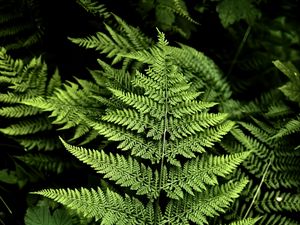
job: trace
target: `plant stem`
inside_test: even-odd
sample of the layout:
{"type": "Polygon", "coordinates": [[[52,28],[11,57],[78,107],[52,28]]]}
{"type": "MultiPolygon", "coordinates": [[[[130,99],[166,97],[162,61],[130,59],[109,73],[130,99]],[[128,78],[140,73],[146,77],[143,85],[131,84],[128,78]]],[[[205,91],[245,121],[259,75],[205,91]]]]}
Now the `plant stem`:
{"type": "Polygon", "coordinates": [[[10,214],[12,214],[12,211],[11,210],[2,197],[0,195],[0,200],[2,201],[4,205],[7,209],[10,214]]]}
{"type": "Polygon", "coordinates": [[[270,159],[270,161],[267,166],[265,170],[260,183],[253,198],[251,203],[243,219],[245,219],[248,215],[251,209],[252,208],[255,201],[257,197],[263,183],[267,174],[267,173],[272,161],[270,159]]]}
{"type": "Polygon", "coordinates": [[[228,76],[230,75],[234,67],[241,52],[247,40],[251,30],[251,26],[249,24],[248,27],[240,44],[237,51],[231,64],[228,72],[227,75],[228,76]]]}

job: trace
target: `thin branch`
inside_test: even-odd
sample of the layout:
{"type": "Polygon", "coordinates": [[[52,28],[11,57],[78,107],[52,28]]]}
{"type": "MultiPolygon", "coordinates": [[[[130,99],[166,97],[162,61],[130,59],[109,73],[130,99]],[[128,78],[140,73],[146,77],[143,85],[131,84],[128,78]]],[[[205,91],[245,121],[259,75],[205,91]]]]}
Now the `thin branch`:
{"type": "Polygon", "coordinates": [[[7,209],[10,214],[12,214],[12,211],[11,210],[2,197],[0,195],[0,200],[2,201],[4,205],[7,209]]]}
{"type": "Polygon", "coordinates": [[[254,204],[259,192],[264,181],[267,174],[269,168],[271,164],[272,160],[271,159],[267,166],[265,170],[260,183],[253,198],[251,203],[243,219],[247,218],[248,215],[250,211],[253,206],[253,204],[254,204]]]}
{"type": "Polygon", "coordinates": [[[251,30],[251,26],[249,25],[240,44],[237,51],[231,64],[229,70],[227,74],[227,76],[229,76],[233,70],[234,67],[241,52],[247,40],[251,30]]]}

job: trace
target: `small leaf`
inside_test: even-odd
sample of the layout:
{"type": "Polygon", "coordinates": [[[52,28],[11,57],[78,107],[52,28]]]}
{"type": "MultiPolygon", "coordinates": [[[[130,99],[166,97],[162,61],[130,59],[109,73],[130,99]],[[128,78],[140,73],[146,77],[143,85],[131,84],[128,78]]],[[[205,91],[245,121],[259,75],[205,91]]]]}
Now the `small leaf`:
{"type": "Polygon", "coordinates": [[[299,72],[293,64],[289,62],[284,63],[278,60],[274,61],[273,60],[273,64],[283,73],[291,80],[287,82],[287,83],[279,88],[283,93],[286,96],[292,101],[299,102],[300,104],[300,76],[299,72]]]}
{"type": "Polygon", "coordinates": [[[246,20],[248,24],[252,24],[256,19],[260,17],[261,13],[260,12],[251,2],[251,0],[224,0],[218,4],[217,7],[217,11],[219,15],[221,22],[224,27],[227,27],[241,20],[246,20]]]}
{"type": "Polygon", "coordinates": [[[58,209],[54,211],[53,215],[51,215],[51,214],[48,207],[47,206],[43,206],[41,207],[34,207],[28,208],[28,209],[25,216],[25,225],[72,225],[71,221],[71,217],[68,215],[66,211],[62,209],[58,209]]]}

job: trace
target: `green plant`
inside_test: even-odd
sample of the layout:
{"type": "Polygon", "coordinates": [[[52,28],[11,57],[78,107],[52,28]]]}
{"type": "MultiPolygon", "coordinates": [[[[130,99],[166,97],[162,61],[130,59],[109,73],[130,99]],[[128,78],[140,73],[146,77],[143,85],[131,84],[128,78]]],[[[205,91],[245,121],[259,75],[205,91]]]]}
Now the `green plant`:
{"type": "Polygon", "coordinates": [[[33,0],[15,0],[9,1],[5,0],[1,0],[0,3],[1,4],[0,11],[0,38],[1,46],[5,47],[8,50],[24,50],[24,47],[27,51],[29,48],[34,49],[35,46],[40,43],[44,34],[44,26],[40,8],[40,2],[33,0]]]}
{"type": "MultiPolygon", "coordinates": [[[[232,137],[228,136],[228,139],[220,144],[231,153],[242,152],[250,149],[254,153],[243,162],[242,170],[237,171],[235,176],[240,177],[248,177],[250,182],[246,190],[238,200],[232,210],[234,217],[241,217],[245,214],[253,216],[263,216],[257,224],[297,224],[297,217],[293,214],[300,211],[299,190],[298,189],[300,182],[299,172],[300,154],[297,148],[299,141],[293,136],[299,132],[298,123],[298,115],[297,110],[294,110],[295,106],[289,103],[279,90],[275,90],[264,95],[260,98],[247,104],[235,102],[230,102],[233,108],[225,109],[225,111],[235,111],[232,117],[240,125],[230,131],[232,137]]],[[[273,63],[293,81],[288,82],[279,89],[291,100],[295,101],[297,97],[295,90],[299,89],[299,84],[297,76],[298,72],[294,66],[288,63],[286,64],[279,61],[273,63]]]]}
{"type": "Polygon", "coordinates": [[[92,167],[105,178],[120,185],[123,189],[111,189],[109,185],[107,190],[82,188],[73,190],[69,189],[52,189],[39,191],[35,193],[51,198],[88,217],[93,217],[101,220],[103,224],[163,224],[167,223],[176,224],[187,224],[191,221],[202,225],[210,220],[206,217],[216,216],[219,212],[223,212],[238,195],[246,184],[248,180],[243,179],[239,181],[223,183],[218,177],[231,173],[250,153],[246,152],[225,156],[217,149],[213,149],[211,154],[208,150],[226,134],[235,124],[230,121],[226,120],[226,114],[208,112],[216,103],[196,100],[199,94],[191,89],[185,77],[178,70],[172,59],[176,50],[169,46],[162,33],[159,33],[159,42],[149,50],[145,50],[125,55],[126,57],[135,59],[149,65],[145,75],[138,71],[132,82],[134,88],[132,92],[121,89],[109,88],[113,96],[122,104],[123,108],[108,108],[107,113],[97,120],[85,117],[86,122],[100,134],[112,141],[119,143],[117,149],[124,151],[107,152],[110,147],[101,151],[72,146],[64,142],[65,147],[75,156],[92,167]]]}

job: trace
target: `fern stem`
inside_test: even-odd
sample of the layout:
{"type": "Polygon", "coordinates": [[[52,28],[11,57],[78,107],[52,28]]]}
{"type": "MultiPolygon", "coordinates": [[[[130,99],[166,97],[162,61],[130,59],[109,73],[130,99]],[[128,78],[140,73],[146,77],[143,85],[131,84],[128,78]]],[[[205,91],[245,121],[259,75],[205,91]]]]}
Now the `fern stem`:
{"type": "Polygon", "coordinates": [[[6,208],[11,215],[12,213],[12,211],[11,210],[2,197],[0,195],[0,199],[3,203],[6,208]]]}
{"type": "Polygon", "coordinates": [[[239,46],[237,51],[231,64],[228,72],[227,75],[228,76],[230,75],[234,67],[241,52],[247,40],[251,30],[251,26],[249,25],[247,29],[239,46]]]}
{"type": "MultiPolygon", "coordinates": [[[[167,134],[168,116],[168,80],[166,77],[165,82],[165,104],[164,121],[164,128],[162,144],[161,161],[160,166],[159,183],[159,192],[162,188],[162,183],[164,175],[164,168],[163,170],[164,164],[164,159],[166,147],[167,138],[167,134]]],[[[159,207],[159,200],[160,198],[158,196],[157,203],[157,211],[159,207]]],[[[157,216],[155,219],[155,224],[157,224],[157,216]]],[[[156,216],[157,214],[159,212],[156,212],[156,216]]]]}
{"type": "Polygon", "coordinates": [[[244,215],[243,219],[246,219],[250,211],[253,206],[253,204],[254,204],[259,192],[264,181],[268,171],[271,164],[272,160],[270,160],[264,172],[260,183],[253,198],[251,203],[245,215],[244,215]]]}

